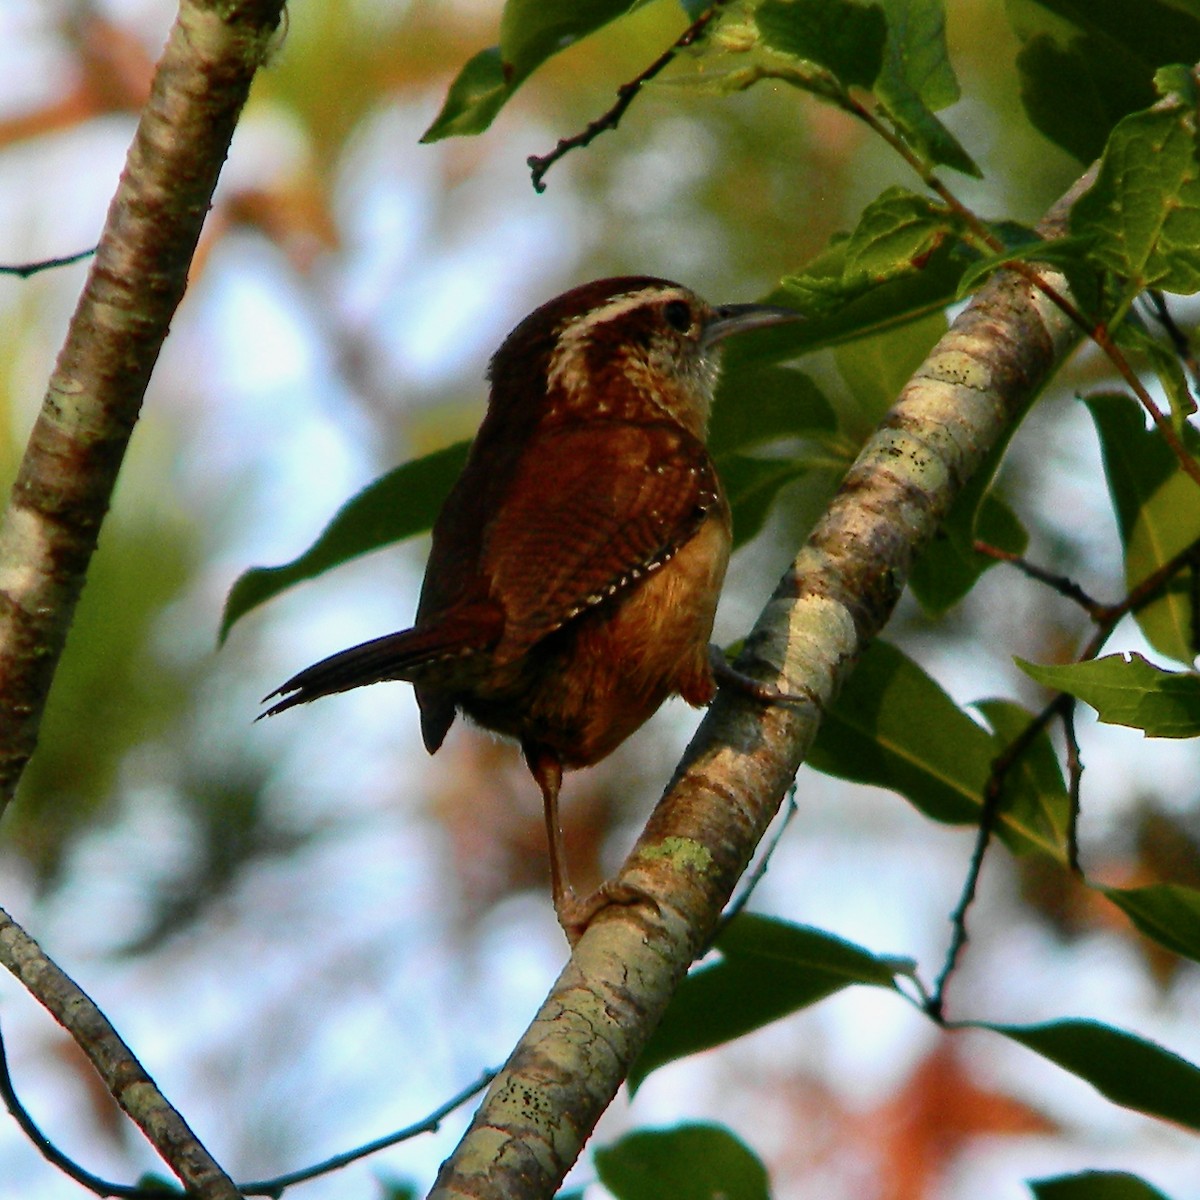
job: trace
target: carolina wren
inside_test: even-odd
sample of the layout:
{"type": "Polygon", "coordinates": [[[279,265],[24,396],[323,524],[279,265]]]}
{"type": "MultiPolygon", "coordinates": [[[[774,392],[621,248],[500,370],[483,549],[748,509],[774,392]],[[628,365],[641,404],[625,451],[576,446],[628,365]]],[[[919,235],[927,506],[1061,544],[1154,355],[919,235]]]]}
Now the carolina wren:
{"type": "Polygon", "coordinates": [[[563,769],[596,764],[636,730],[673,694],[698,707],[712,701],[717,685],[708,644],[731,545],[730,511],[704,440],[718,369],[718,343],[731,334],[798,317],[788,310],[752,305],[713,307],[679,284],[650,277],[622,277],[579,286],[538,308],[515,328],[491,360],[489,406],[462,472],[437,519],[414,627],[353,646],[300,672],[265,699],[283,696],[267,713],[274,714],[322,696],[391,679],[414,684],[425,746],[431,754],[440,747],[457,713],[519,742],[544,798],[555,911],[572,940],[604,903],[623,898],[611,884],[582,901],[569,886],[557,809],[563,769]]]}

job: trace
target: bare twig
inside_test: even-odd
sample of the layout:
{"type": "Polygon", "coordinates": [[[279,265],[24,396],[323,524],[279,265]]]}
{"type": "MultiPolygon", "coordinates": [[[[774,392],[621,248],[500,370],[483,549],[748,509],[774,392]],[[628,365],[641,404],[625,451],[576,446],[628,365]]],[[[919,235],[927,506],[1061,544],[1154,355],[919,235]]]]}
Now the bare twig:
{"type": "Polygon", "coordinates": [[[1098,619],[1107,609],[1103,604],[1093,598],[1076,583],[1064,575],[1052,572],[1031,562],[1019,554],[1005,550],[977,539],[973,545],[975,551],[992,559],[1010,564],[1027,576],[1050,587],[1060,594],[1078,604],[1092,617],[1098,619]]]}
{"type": "Polygon", "coordinates": [[[1068,833],[1067,840],[1068,868],[1077,876],[1082,875],[1080,860],[1078,830],[1082,776],[1084,768],[1077,736],[1075,721],[1076,704],[1074,697],[1068,696],[1061,706],[1060,717],[1064,733],[1068,774],[1068,833]]]}
{"type": "Polygon", "coordinates": [[[146,1200],[146,1191],[139,1187],[120,1184],[106,1180],[85,1169],[57,1148],[40,1130],[18,1097],[12,1080],[2,1033],[0,1033],[0,1096],[7,1110],[26,1137],[49,1163],[69,1178],[94,1194],[103,1197],[116,1197],[120,1200],[146,1200]]]}
{"type": "MultiPolygon", "coordinates": [[[[279,1197],[289,1187],[333,1172],[361,1159],[426,1133],[437,1132],[443,1119],[486,1087],[497,1072],[488,1070],[477,1080],[463,1089],[421,1120],[394,1132],[332,1157],[312,1166],[265,1180],[237,1184],[241,1196],[261,1195],[279,1197]]],[[[119,1200],[160,1200],[163,1189],[115,1183],[92,1173],[65,1154],[40,1130],[19,1098],[12,1080],[3,1038],[0,1033],[0,1099],[21,1130],[44,1158],[64,1174],[97,1196],[115,1197],[119,1200]]]]}
{"type": "Polygon", "coordinates": [[[1063,706],[1074,699],[1064,694],[1060,694],[1033,718],[1021,733],[1009,743],[993,762],[985,785],[974,847],[958,902],[950,917],[952,931],[950,944],[932,992],[925,1003],[926,1012],[939,1023],[943,1022],[946,989],[968,941],[967,916],[973,904],[987,851],[996,825],[1005,784],[1010,773],[1063,706]]]}
{"type": "Polygon", "coordinates": [[[755,890],[768,871],[770,862],[788,827],[798,811],[796,801],[796,784],[794,783],[788,790],[784,806],[783,816],[778,822],[770,842],[754,869],[744,877],[739,895],[735,896],[723,915],[720,927],[722,929],[745,909],[755,890]]]}
{"type": "Polygon", "coordinates": [[[265,1180],[243,1183],[238,1186],[244,1196],[261,1195],[279,1197],[288,1187],[331,1173],[365,1157],[425,1133],[437,1131],[446,1116],[484,1089],[498,1073],[494,1070],[486,1070],[480,1078],[463,1089],[421,1120],[399,1130],[327,1159],[312,1166],[265,1180]]]}
{"type": "MultiPolygon", "coordinates": [[[[278,25],[284,0],[181,0],[85,284],[0,524],[0,810],[9,801],[36,743],[43,708],[148,380],[185,287],[188,269],[239,114],[278,25]]],[[[97,1069],[105,1085],[189,1191],[202,1200],[233,1200],[238,1190],[165,1098],[98,1008],[5,914],[0,917],[0,959],[65,1027],[97,1069]]]]}
{"type": "Polygon", "coordinates": [[[77,263],[93,256],[96,252],[96,247],[93,247],[70,255],[21,264],[11,265],[0,265],[0,274],[17,276],[21,278],[28,278],[38,273],[48,270],[77,263]]]}
{"type": "Polygon", "coordinates": [[[538,194],[545,190],[544,178],[550,167],[572,150],[587,146],[603,132],[616,129],[625,112],[645,84],[662,72],[673,60],[680,51],[689,47],[697,41],[728,0],[716,1],[690,25],[662,55],[635,77],[618,88],[616,102],[603,114],[589,123],[581,132],[560,140],[552,151],[543,156],[530,156],[527,160],[534,189],[538,194]]]}

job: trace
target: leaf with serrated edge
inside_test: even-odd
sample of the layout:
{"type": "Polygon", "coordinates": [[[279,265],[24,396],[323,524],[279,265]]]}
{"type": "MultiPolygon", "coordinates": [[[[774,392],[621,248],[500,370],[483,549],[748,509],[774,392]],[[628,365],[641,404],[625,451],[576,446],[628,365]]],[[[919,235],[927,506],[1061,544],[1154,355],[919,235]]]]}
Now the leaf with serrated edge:
{"type": "Polygon", "coordinates": [[[952,225],[946,210],[928,198],[901,187],[890,187],[868,205],[863,212],[846,248],[846,271],[864,274],[875,280],[883,280],[918,268],[951,229],[952,225]]]}
{"type": "Polygon", "coordinates": [[[1200,289],[1200,165],[1194,114],[1178,104],[1126,116],[1111,133],[1095,184],[1075,203],[1070,220],[1074,235],[1091,237],[1094,257],[1126,281],[1127,299],[1149,287],[1188,295],[1200,289]]]}
{"type": "Polygon", "coordinates": [[[1149,663],[1143,656],[1114,654],[1097,660],[1061,665],[1039,665],[1016,658],[1017,665],[1035,680],[1056,690],[1068,692],[1095,708],[1102,722],[1141,729],[1150,737],[1190,738],[1200,735],[1200,676],[1192,672],[1168,672],[1149,663]]]}
{"type": "MultiPolygon", "coordinates": [[[[1128,396],[1103,394],[1086,398],[1100,438],[1105,470],[1124,544],[1127,587],[1135,587],[1200,536],[1200,505],[1195,502],[1195,483],[1187,477],[1157,431],[1146,428],[1139,406],[1128,396]]],[[[1143,634],[1157,651],[1186,664],[1193,660],[1190,580],[1185,572],[1170,583],[1163,595],[1140,607],[1134,615],[1143,634]]],[[[1193,451],[1197,440],[1190,429],[1183,430],[1185,446],[1193,451]]]]}

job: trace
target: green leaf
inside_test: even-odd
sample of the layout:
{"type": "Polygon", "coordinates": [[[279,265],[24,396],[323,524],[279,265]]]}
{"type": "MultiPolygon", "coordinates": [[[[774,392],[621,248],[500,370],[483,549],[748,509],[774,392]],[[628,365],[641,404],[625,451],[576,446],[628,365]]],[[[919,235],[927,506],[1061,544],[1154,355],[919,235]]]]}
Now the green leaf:
{"type": "Polygon", "coordinates": [[[714,944],[721,956],[718,961],[698,967],[685,979],[628,1077],[632,1091],[657,1067],[735,1039],[804,1008],[854,983],[895,989],[894,975],[912,971],[911,963],[880,958],[858,946],[818,930],[752,914],[741,914],[728,924],[714,944]]]}
{"type": "Polygon", "coordinates": [[[449,491],[464,464],[469,443],[461,442],[397,467],[368,485],[341,507],[310,548],[293,561],[277,567],[256,567],[244,573],[235,583],[227,599],[220,632],[222,642],[235,622],[249,611],[297,583],[312,578],[351,559],[430,529],[449,491]]]}
{"type": "MultiPolygon", "coordinates": [[[[789,330],[787,345],[793,355],[844,343],[901,326],[941,310],[955,298],[958,282],[967,263],[949,241],[938,247],[919,270],[914,266],[882,282],[861,272],[847,272],[847,239],[836,242],[806,266],[803,273],[788,276],[769,300],[797,307],[809,319],[789,330]]],[[[732,344],[726,362],[735,362],[737,348],[732,344]]],[[[784,335],[783,330],[763,332],[762,337],[784,335]]]]}
{"type": "Polygon", "coordinates": [[[740,364],[738,370],[723,372],[709,426],[708,445],[713,457],[789,438],[811,438],[833,433],[837,427],[836,417],[828,399],[808,375],[792,368],[768,366],[756,369],[740,364]]]}
{"type": "Polygon", "coordinates": [[[639,6],[639,0],[506,0],[500,23],[500,51],[513,89],[549,58],[639,6]]]}
{"type": "Polygon", "coordinates": [[[888,43],[883,76],[900,75],[930,109],[937,111],[954,104],[960,97],[960,89],[950,58],[945,33],[945,14],[943,0],[882,0],[888,19],[888,43]]]}
{"type": "MultiPolygon", "coordinates": [[[[948,823],[977,824],[992,763],[1007,743],[972,720],[926,673],[893,645],[878,640],[868,648],[822,723],[807,762],[817,770],[836,776],[897,791],[931,819],[948,823]]],[[[1032,776],[1022,767],[1009,775],[998,815],[997,831],[1015,853],[1037,850],[1063,862],[1066,848],[1056,821],[1044,821],[1048,801],[1040,795],[1028,795],[1032,776]]]]}
{"type": "Polygon", "coordinates": [[[1028,533],[1007,502],[988,487],[991,481],[981,469],[958,498],[934,540],[915,561],[909,579],[910,589],[926,612],[934,616],[942,615],[966,596],[985,572],[997,565],[997,560],[974,550],[975,541],[980,540],[1010,553],[1021,554],[1028,547],[1028,533]]]}
{"type": "Polygon", "coordinates": [[[1165,1195],[1140,1178],[1129,1173],[1112,1171],[1087,1171],[1082,1173],[1030,1181],[1029,1186],[1037,1200],[1168,1200],[1165,1195]]]}
{"type": "Polygon", "coordinates": [[[1031,677],[1048,687],[1074,695],[1096,709],[1102,722],[1142,729],[1149,737],[1189,738],[1200,735],[1200,676],[1192,672],[1167,672],[1153,665],[1140,655],[1115,654],[1097,660],[1054,666],[1029,663],[1019,658],[1014,661],[1031,677]]]}
{"type": "Polygon", "coordinates": [[[1109,132],[1123,116],[1149,106],[1156,99],[1152,82],[1156,69],[1163,64],[1200,60],[1200,25],[1193,14],[1162,0],[1052,0],[1007,0],[1006,10],[1023,47],[1017,57],[1023,103],[1034,127],[1085,164],[1100,156],[1109,132]]]}
{"type": "Polygon", "coordinates": [[[828,456],[817,454],[815,463],[809,455],[801,453],[787,458],[762,458],[737,454],[724,454],[715,459],[718,474],[722,481],[731,508],[735,548],[752,539],[762,528],[771,506],[779,492],[815,466],[829,466],[828,456]]]}
{"type": "Polygon", "coordinates": [[[850,345],[839,347],[835,355],[838,370],[853,397],[858,413],[843,413],[841,423],[857,441],[865,440],[895,403],[904,387],[947,328],[945,313],[939,310],[900,327],[862,337],[850,345]]]}
{"type": "Polygon", "coordinates": [[[864,275],[876,281],[882,281],[920,268],[932,252],[953,229],[953,223],[947,210],[929,198],[899,186],[888,188],[865,208],[846,247],[846,272],[864,275]]]}
{"type": "Polygon", "coordinates": [[[769,1200],[768,1172],[756,1155],[728,1130],[713,1124],[689,1124],[662,1130],[640,1130],[626,1135],[615,1144],[595,1151],[594,1160],[601,1183],[619,1200],[715,1200],[769,1200]]]}
{"type": "Polygon", "coordinates": [[[493,46],[480,51],[467,62],[451,85],[440,112],[419,140],[423,143],[431,143],[446,137],[481,133],[488,128],[515,88],[504,67],[499,46],[493,46]]]}
{"type": "Polygon", "coordinates": [[[943,164],[971,176],[980,177],[980,171],[967,152],[933,112],[958,100],[959,90],[950,61],[946,42],[942,0],[883,0],[888,17],[888,29],[883,66],[874,86],[875,94],[906,141],[930,164],[943,164]]]}
{"type": "Polygon", "coordinates": [[[1194,113],[1178,103],[1128,115],[1118,124],[1109,138],[1096,182],[1074,205],[1071,216],[1072,233],[1092,239],[1092,256],[1125,281],[1127,298],[1149,287],[1188,295],[1200,289],[1200,169],[1194,113]]]}
{"type": "Polygon", "coordinates": [[[1101,888],[1104,895],[1124,911],[1142,933],[1174,953],[1200,963],[1200,891],[1181,885],[1162,883],[1127,889],[1115,888],[1101,888]]]}
{"type": "MultiPolygon", "coordinates": [[[[418,1190],[417,1186],[410,1181],[402,1180],[384,1180],[379,1180],[384,1200],[417,1200],[418,1190]]],[[[560,1197],[560,1200],[565,1200],[565,1197],[560,1197]]]]}
{"type": "Polygon", "coordinates": [[[1200,1072],[1195,1065],[1155,1043],[1096,1021],[1072,1019],[1032,1026],[1021,1026],[978,1023],[976,1027],[991,1029],[1028,1048],[1092,1085],[1097,1091],[1116,1104],[1200,1130],[1200,1072]]]}
{"type": "Polygon", "coordinates": [[[1079,237],[1062,237],[1046,240],[1014,223],[994,222],[989,227],[992,233],[1000,236],[1005,243],[1005,250],[976,259],[964,272],[960,281],[958,300],[977,290],[985,277],[1009,264],[1020,261],[1044,263],[1057,268],[1068,276],[1077,304],[1081,297],[1090,298],[1097,294],[1095,279],[1100,273],[1090,257],[1090,239],[1079,237]]]}
{"type": "MultiPolygon", "coordinates": [[[[1146,429],[1139,406],[1126,396],[1109,394],[1088,397],[1087,404],[1099,433],[1106,475],[1124,545],[1126,584],[1132,589],[1200,537],[1200,505],[1196,501],[1196,488],[1156,430],[1146,429]]],[[[1179,661],[1191,663],[1197,650],[1192,644],[1193,615],[1189,572],[1183,571],[1170,583],[1163,596],[1138,609],[1134,616],[1143,634],[1157,651],[1179,661]]],[[[1196,438],[1185,435],[1184,444],[1195,454],[1196,438]]]]}
{"type": "Polygon", "coordinates": [[[176,1182],[154,1172],[143,1173],[136,1181],[136,1188],[151,1195],[160,1194],[164,1196],[182,1197],[186,1195],[176,1182]]]}
{"type": "Polygon", "coordinates": [[[1168,399],[1172,415],[1177,429],[1183,430],[1187,419],[1198,410],[1180,357],[1174,348],[1155,337],[1140,323],[1133,321],[1123,321],[1116,331],[1116,339],[1137,370],[1142,361],[1148,361],[1168,399]]]}
{"type": "Polygon", "coordinates": [[[591,33],[640,6],[645,0],[507,0],[501,16],[500,44],[481,51],[468,60],[451,85],[441,111],[420,139],[425,144],[447,137],[481,133],[488,128],[505,103],[530,74],[545,61],[591,33]]]}
{"type": "Polygon", "coordinates": [[[813,63],[829,72],[844,88],[855,85],[867,89],[872,87],[880,71],[887,30],[885,15],[876,5],[864,5],[843,0],[765,0],[753,14],[764,44],[777,53],[813,63]]]}
{"type": "MultiPolygon", "coordinates": [[[[1011,780],[1004,797],[1003,810],[1008,819],[1020,826],[1034,831],[1049,844],[1065,848],[1071,820],[1071,801],[1064,781],[1058,756],[1048,735],[1044,732],[1037,736],[1010,770],[1011,780]]],[[[1002,698],[979,701],[974,705],[983,715],[1000,745],[1009,746],[1024,733],[1033,717],[1031,713],[1017,703],[1002,698]]]]}

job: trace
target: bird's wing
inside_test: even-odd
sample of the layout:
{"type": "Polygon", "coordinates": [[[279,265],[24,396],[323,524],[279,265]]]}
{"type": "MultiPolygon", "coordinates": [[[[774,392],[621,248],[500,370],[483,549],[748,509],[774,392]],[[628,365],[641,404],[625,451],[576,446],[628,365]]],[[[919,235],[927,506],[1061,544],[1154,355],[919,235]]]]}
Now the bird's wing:
{"type": "Polygon", "coordinates": [[[480,565],[492,596],[504,610],[504,632],[493,652],[499,660],[511,660],[576,616],[627,589],[668,561],[714,511],[726,511],[715,469],[697,438],[671,424],[594,423],[541,430],[528,446],[510,486],[483,534],[480,565]]]}

